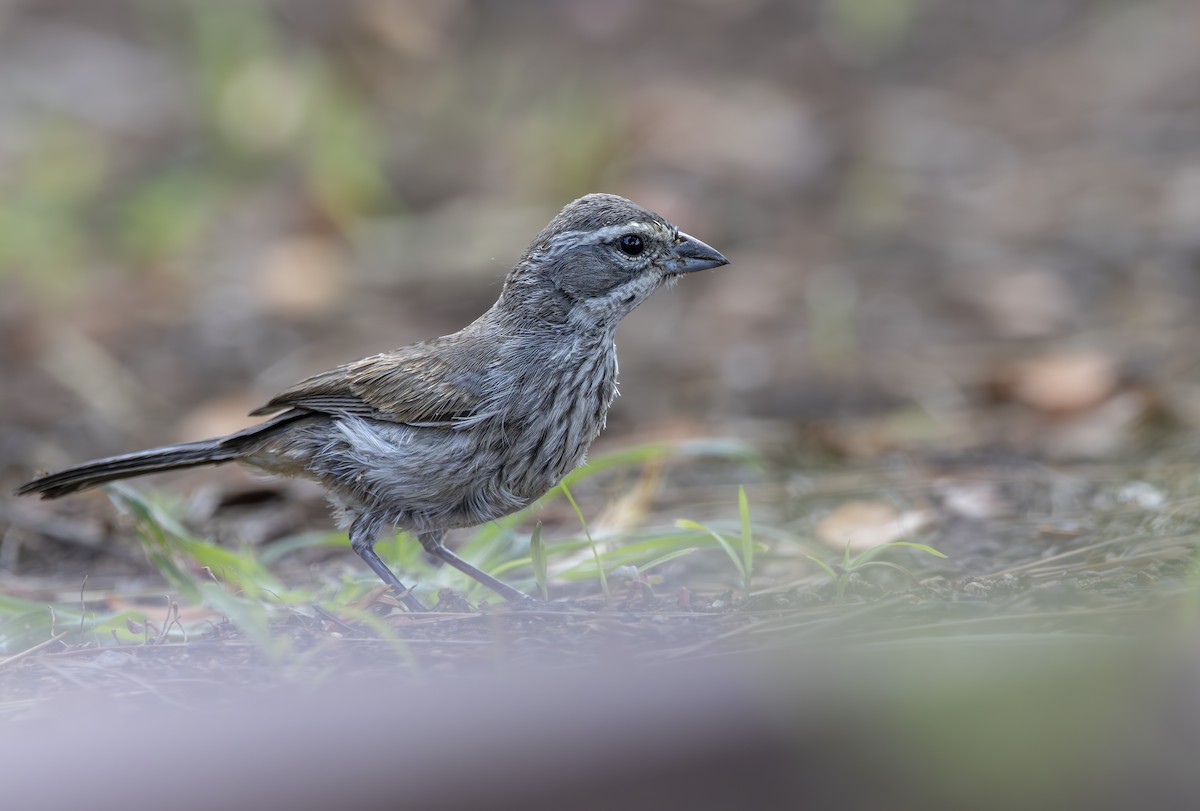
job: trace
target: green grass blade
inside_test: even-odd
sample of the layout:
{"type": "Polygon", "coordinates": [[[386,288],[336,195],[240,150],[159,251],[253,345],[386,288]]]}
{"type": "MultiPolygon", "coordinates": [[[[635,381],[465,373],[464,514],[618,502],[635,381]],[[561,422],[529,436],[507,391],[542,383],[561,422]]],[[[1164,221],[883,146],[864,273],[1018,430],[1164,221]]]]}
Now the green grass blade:
{"type": "Polygon", "coordinates": [[[890,569],[898,572],[910,579],[915,583],[920,583],[919,578],[912,572],[906,568],[897,564],[887,561],[869,561],[858,568],[862,569],[867,567],[884,568],[890,569]]]}
{"type": "MultiPolygon", "coordinates": [[[[558,579],[577,581],[597,578],[597,566],[603,567],[608,572],[624,566],[634,566],[640,569],[656,558],[693,545],[696,539],[695,533],[660,535],[621,545],[600,554],[598,562],[595,558],[582,561],[556,573],[558,579]]],[[[587,543],[576,544],[577,548],[585,547],[587,543]]]]}
{"type": "Polygon", "coordinates": [[[571,494],[565,479],[559,486],[571,505],[579,520],[592,551],[597,568],[598,576],[605,599],[609,600],[611,596],[604,567],[601,562],[599,552],[582,513],[582,512],[571,494]]]}
{"type": "Polygon", "coordinates": [[[259,562],[266,567],[273,567],[289,555],[304,550],[320,548],[348,548],[348,539],[346,533],[342,532],[303,532],[276,540],[265,546],[257,555],[259,562]]]}
{"type": "Polygon", "coordinates": [[[548,565],[545,545],[541,537],[542,524],[538,522],[535,526],[530,539],[531,556],[535,581],[542,599],[544,601],[549,599],[548,592],[548,565]]]}
{"type": "Polygon", "coordinates": [[[675,550],[655,558],[643,564],[638,567],[639,572],[644,573],[656,567],[681,557],[689,555],[695,552],[699,551],[700,547],[693,546],[675,550]]]}
{"type": "Polygon", "coordinates": [[[741,528],[741,548],[743,564],[743,585],[744,593],[748,596],[751,590],[751,581],[753,574],[754,545],[751,526],[749,506],[744,486],[739,486],[738,496],[739,512],[741,528]]]}
{"type": "Polygon", "coordinates": [[[724,551],[734,566],[744,583],[746,574],[741,557],[729,542],[713,529],[699,523],[685,519],[679,519],[674,523],[677,527],[706,533],[712,537],[724,551]]]}
{"type": "Polygon", "coordinates": [[[532,570],[534,562],[533,557],[527,556],[509,560],[504,563],[490,569],[489,573],[496,577],[503,575],[507,578],[514,579],[512,585],[516,585],[520,582],[521,578],[513,578],[509,573],[513,571],[528,567],[532,570]]]}
{"type": "Polygon", "coordinates": [[[859,554],[851,560],[848,555],[848,545],[847,549],[847,560],[846,569],[852,569],[857,568],[883,552],[893,548],[911,548],[946,560],[948,556],[927,545],[913,542],[901,541],[894,541],[877,545],[859,554]]]}
{"type": "Polygon", "coordinates": [[[809,554],[803,554],[803,556],[820,567],[831,579],[836,580],[839,574],[829,565],[823,561],[809,554]]]}

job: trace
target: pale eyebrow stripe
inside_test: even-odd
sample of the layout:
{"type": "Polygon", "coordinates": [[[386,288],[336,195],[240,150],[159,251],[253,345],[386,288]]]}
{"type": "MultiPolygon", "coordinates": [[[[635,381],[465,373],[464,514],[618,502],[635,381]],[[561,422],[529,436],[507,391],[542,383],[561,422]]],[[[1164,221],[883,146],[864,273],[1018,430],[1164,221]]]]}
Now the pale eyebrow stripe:
{"type": "MultiPolygon", "coordinates": [[[[668,229],[665,224],[654,221],[637,221],[623,224],[607,226],[589,231],[569,231],[556,235],[547,245],[547,252],[552,255],[559,253],[563,244],[578,244],[586,238],[587,245],[606,241],[631,231],[638,231],[644,233],[651,234],[660,229],[668,229]]],[[[676,229],[669,229],[672,234],[676,233],[676,229]]]]}

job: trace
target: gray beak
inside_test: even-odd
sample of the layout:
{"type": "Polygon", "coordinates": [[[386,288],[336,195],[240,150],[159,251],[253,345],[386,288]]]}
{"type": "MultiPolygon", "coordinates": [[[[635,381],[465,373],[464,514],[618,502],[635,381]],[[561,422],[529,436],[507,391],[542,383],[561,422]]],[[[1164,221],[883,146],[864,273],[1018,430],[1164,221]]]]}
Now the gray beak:
{"type": "Polygon", "coordinates": [[[665,264],[665,268],[669,273],[680,274],[713,268],[729,264],[729,260],[713,248],[701,241],[680,231],[679,236],[680,241],[672,248],[673,256],[665,264]]]}

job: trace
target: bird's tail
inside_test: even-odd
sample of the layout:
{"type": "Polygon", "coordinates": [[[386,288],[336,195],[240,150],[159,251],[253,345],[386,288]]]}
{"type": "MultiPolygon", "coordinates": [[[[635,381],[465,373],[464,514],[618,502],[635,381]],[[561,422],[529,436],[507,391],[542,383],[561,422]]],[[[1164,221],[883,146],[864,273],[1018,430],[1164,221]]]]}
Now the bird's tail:
{"type": "Polygon", "coordinates": [[[166,446],[90,461],[39,477],[23,485],[15,491],[17,495],[39,494],[43,499],[54,499],[107,482],[153,473],[233,461],[243,456],[282,424],[290,422],[300,415],[296,412],[287,412],[270,421],[227,436],[166,446]]]}
{"type": "Polygon", "coordinates": [[[185,443],[146,450],[87,462],[36,478],[17,489],[17,495],[38,494],[45,499],[54,499],[107,482],[152,473],[230,461],[239,455],[235,450],[221,448],[221,439],[185,443]]]}

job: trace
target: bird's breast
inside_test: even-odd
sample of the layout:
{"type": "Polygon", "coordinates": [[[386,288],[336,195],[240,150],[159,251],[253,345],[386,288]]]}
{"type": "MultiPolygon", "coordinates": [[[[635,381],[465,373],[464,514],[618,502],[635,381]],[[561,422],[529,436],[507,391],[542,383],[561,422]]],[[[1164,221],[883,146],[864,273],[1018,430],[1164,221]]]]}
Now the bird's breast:
{"type": "Polygon", "coordinates": [[[535,499],[558,483],[565,474],[584,461],[589,446],[604,427],[607,411],[616,394],[617,359],[611,338],[599,345],[562,347],[563,351],[516,378],[512,401],[515,407],[507,413],[498,435],[506,446],[506,464],[501,474],[508,488],[523,498],[535,499]]]}

